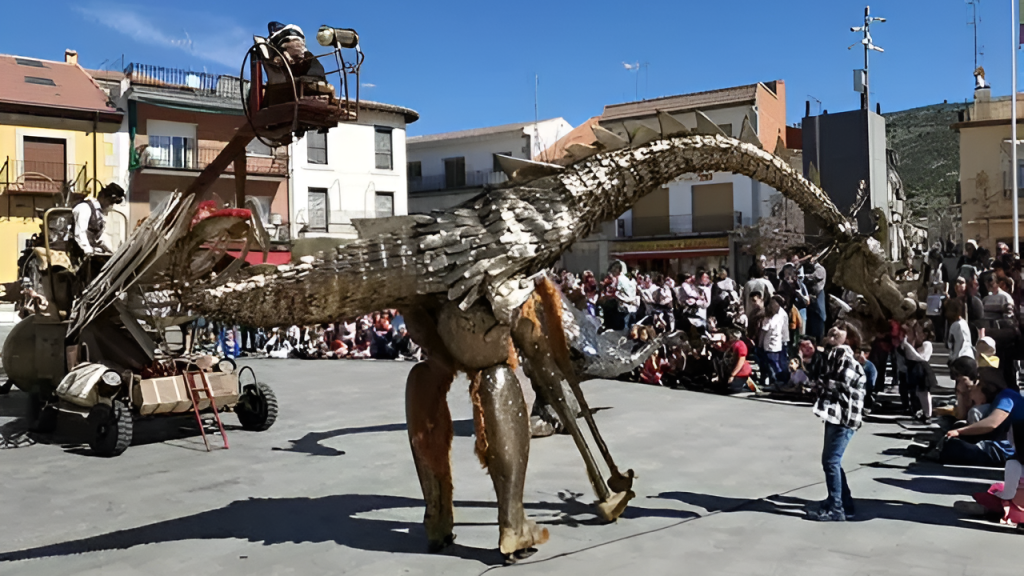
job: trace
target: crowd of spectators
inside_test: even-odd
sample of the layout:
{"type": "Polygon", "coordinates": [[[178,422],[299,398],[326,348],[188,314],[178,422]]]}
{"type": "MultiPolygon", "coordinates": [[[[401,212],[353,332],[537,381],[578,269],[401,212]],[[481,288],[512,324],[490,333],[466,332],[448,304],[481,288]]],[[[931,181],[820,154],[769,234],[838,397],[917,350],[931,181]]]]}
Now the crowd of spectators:
{"type": "Polygon", "coordinates": [[[242,326],[225,325],[200,319],[195,326],[197,341],[202,350],[227,358],[252,357],[315,359],[338,359],[419,360],[423,353],[411,338],[403,318],[396,310],[385,310],[363,316],[354,320],[313,326],[294,326],[267,330],[242,326]]]}

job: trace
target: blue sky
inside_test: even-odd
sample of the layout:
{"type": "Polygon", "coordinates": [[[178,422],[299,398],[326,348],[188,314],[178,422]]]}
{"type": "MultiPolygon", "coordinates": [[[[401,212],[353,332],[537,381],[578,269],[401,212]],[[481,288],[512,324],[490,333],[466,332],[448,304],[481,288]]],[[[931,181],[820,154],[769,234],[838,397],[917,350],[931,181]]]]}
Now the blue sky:
{"type": "MultiPolygon", "coordinates": [[[[0,52],[60,60],[66,47],[78,50],[83,66],[119,68],[123,53],[125,61],[236,74],[253,33],[265,33],[268,20],[297,23],[310,35],[321,24],[356,28],[362,37],[364,98],[416,108],[423,119],[409,127],[410,134],[422,134],[532,120],[534,116],[534,76],[539,75],[539,114],[542,118],[562,116],[574,125],[601,113],[604,104],[733,86],[781,78],[787,82],[789,124],[799,121],[810,95],[832,112],[858,107],[858,95],[852,91],[852,70],[862,65],[862,50],[846,48],[860,38],[848,28],[862,22],[864,1],[840,0],[613,1],[563,2],[524,0],[513,3],[455,1],[287,2],[220,0],[216,2],[136,3],[36,0],[5,5],[6,26],[0,52]],[[648,63],[637,78],[623,63],[648,63]]],[[[973,41],[965,0],[875,0],[871,12],[889,19],[873,29],[875,42],[887,51],[872,54],[872,101],[889,111],[972,97],[973,41]]],[[[994,95],[1010,93],[1010,1],[982,0],[979,43],[994,95]]]]}

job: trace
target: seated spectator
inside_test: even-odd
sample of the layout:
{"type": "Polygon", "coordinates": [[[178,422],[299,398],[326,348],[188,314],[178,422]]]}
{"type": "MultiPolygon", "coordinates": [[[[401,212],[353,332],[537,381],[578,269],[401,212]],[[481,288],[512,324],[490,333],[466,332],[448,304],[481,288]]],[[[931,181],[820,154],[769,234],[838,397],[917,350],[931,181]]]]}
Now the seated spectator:
{"type": "Polygon", "coordinates": [[[986,336],[978,339],[976,348],[978,375],[979,380],[993,383],[1000,389],[1008,387],[1014,389],[1018,389],[1015,381],[1012,386],[1005,378],[1001,366],[1001,360],[996,354],[996,346],[995,341],[990,337],[986,336]]]}
{"type": "Polygon", "coordinates": [[[662,385],[662,376],[667,363],[661,356],[659,351],[654,351],[643,364],[640,374],[640,381],[646,384],[657,385],[662,385]]]}
{"type": "MultiPolygon", "coordinates": [[[[1022,468],[1020,455],[1016,454],[1007,460],[1004,469],[1004,481],[1000,483],[995,483],[985,492],[980,492],[973,495],[976,503],[980,506],[966,507],[961,506],[962,502],[958,502],[953,506],[957,509],[983,514],[986,512],[998,514],[1001,524],[1016,526],[1024,521],[1024,491],[1020,490],[1022,468]]],[[[1014,444],[1024,442],[1024,427],[1015,427],[1013,431],[1014,444]]]]}
{"type": "Polygon", "coordinates": [[[737,328],[730,327],[725,330],[727,340],[722,347],[724,352],[723,363],[723,370],[726,376],[724,384],[726,393],[733,394],[748,391],[756,391],[756,388],[751,381],[752,369],[748,359],[749,351],[746,345],[742,340],[742,332],[737,328]]]}
{"type": "MultiPolygon", "coordinates": [[[[997,467],[1003,466],[1009,457],[1014,455],[1014,447],[1007,439],[1009,422],[1003,422],[988,434],[947,438],[943,439],[929,457],[944,464],[997,467]]],[[[957,398],[956,415],[966,420],[968,425],[972,425],[983,420],[992,414],[996,397],[1002,391],[995,384],[983,382],[976,383],[967,375],[959,375],[957,379],[956,388],[957,398]]]]}
{"type": "Polygon", "coordinates": [[[392,343],[393,347],[398,354],[407,359],[419,361],[421,358],[421,348],[413,342],[411,337],[405,324],[403,323],[398,326],[392,343]]]}

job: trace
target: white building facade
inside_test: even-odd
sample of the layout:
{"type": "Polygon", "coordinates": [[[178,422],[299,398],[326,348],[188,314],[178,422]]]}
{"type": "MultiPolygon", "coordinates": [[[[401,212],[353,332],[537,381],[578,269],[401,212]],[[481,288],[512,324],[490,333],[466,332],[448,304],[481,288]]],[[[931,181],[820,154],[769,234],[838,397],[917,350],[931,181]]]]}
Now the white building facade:
{"type": "MultiPolygon", "coordinates": [[[[563,264],[572,271],[592,270],[603,271],[612,259],[622,259],[631,267],[672,274],[703,269],[727,268],[733,275],[746,274],[748,255],[740,261],[733,235],[739,229],[753,224],[770,212],[770,200],[779,193],[769,186],[745,176],[731,173],[709,172],[686,175],[646,196],[602,232],[577,243],[563,258],[563,264]]],[[[660,132],[659,112],[667,113],[691,130],[698,129],[697,110],[703,114],[729,137],[740,138],[745,123],[764,149],[772,152],[780,144],[786,147],[785,83],[779,81],[607,106],[599,120],[600,126],[628,139],[641,125],[660,132]]]]}
{"type": "Polygon", "coordinates": [[[420,118],[414,110],[393,105],[364,101],[360,105],[359,119],[355,122],[345,122],[323,134],[310,132],[290,145],[289,203],[291,238],[332,238],[351,239],[357,236],[352,219],[408,214],[408,204],[406,168],[406,126],[420,118]]]}
{"type": "Polygon", "coordinates": [[[434,209],[444,209],[457,205],[482,191],[484,186],[498,184],[508,180],[496,161],[496,154],[518,158],[543,160],[545,150],[572,130],[572,126],[561,117],[542,121],[512,124],[431,135],[410,137],[407,142],[409,193],[409,212],[424,213],[434,209]]]}

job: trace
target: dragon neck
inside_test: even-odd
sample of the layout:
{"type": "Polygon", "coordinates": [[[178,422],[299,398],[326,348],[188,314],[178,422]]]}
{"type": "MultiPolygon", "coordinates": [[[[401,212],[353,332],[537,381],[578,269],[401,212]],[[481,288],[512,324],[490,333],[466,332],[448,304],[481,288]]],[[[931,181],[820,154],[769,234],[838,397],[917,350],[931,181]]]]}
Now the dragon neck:
{"type": "Polygon", "coordinates": [[[773,188],[794,202],[806,213],[816,217],[827,232],[839,239],[852,238],[853,227],[824,192],[795,171],[786,161],[753,145],[720,136],[695,135],[662,139],[641,146],[601,153],[572,165],[556,177],[576,206],[578,219],[574,239],[586,237],[603,222],[616,218],[631,208],[643,197],[687,174],[714,172],[729,172],[747,176],[773,188]]]}

